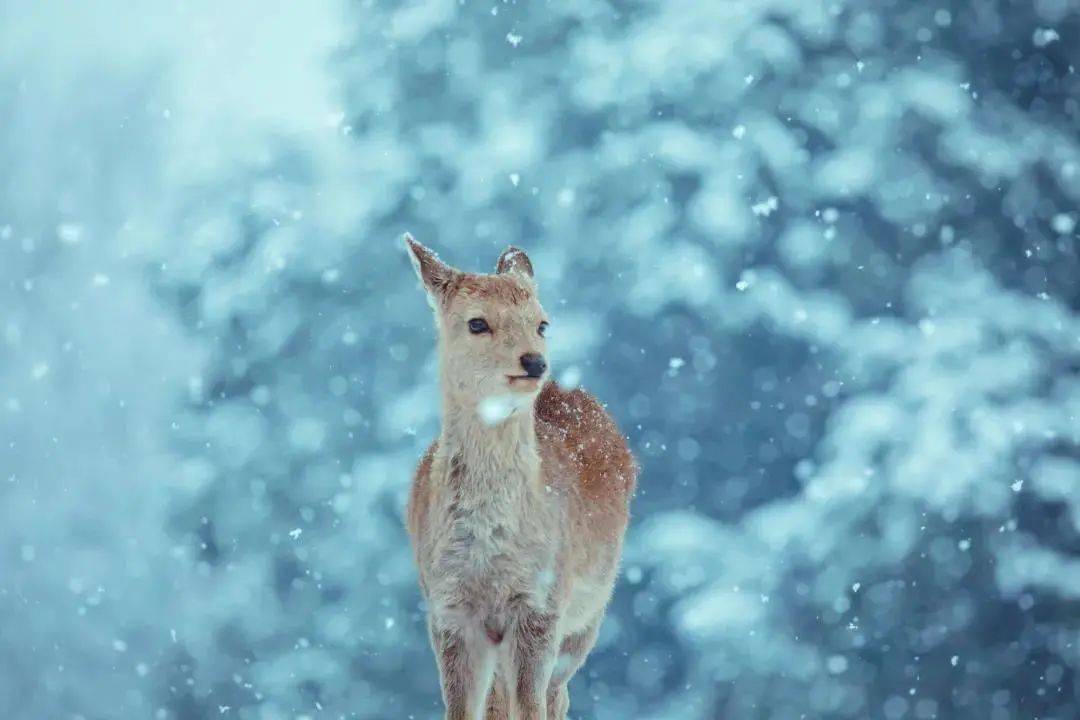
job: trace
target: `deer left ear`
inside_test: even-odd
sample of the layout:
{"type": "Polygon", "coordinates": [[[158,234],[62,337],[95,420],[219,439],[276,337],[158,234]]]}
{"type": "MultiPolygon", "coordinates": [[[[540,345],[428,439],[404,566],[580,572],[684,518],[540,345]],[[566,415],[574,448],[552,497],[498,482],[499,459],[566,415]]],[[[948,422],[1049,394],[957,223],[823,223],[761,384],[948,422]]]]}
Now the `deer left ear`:
{"type": "Polygon", "coordinates": [[[415,240],[410,234],[406,233],[404,237],[405,246],[414,269],[424,288],[433,307],[437,307],[434,299],[444,299],[455,277],[461,274],[458,271],[442,262],[435,253],[415,240]]]}
{"type": "Polygon", "coordinates": [[[530,260],[524,251],[514,246],[509,246],[500,256],[497,262],[496,269],[496,273],[507,273],[509,272],[518,273],[530,278],[533,278],[533,267],[530,260]]]}

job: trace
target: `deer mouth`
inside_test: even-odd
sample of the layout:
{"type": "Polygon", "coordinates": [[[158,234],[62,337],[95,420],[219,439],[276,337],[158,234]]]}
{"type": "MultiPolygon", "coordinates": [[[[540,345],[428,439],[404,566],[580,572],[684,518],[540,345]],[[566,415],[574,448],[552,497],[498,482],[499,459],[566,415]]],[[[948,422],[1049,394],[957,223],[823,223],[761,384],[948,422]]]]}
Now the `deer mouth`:
{"type": "Polygon", "coordinates": [[[511,386],[518,384],[530,386],[539,383],[543,377],[524,374],[522,375],[508,375],[507,377],[511,386]]]}

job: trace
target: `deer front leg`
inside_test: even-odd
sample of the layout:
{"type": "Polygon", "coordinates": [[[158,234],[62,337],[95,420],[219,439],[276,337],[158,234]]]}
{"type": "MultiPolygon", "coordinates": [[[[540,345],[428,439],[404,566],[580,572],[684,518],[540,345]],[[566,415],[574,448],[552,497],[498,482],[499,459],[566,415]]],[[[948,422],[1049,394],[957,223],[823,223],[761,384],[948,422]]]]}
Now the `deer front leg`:
{"type": "Polygon", "coordinates": [[[489,693],[485,720],[509,720],[511,718],[505,683],[497,670],[491,691],[489,693]]]}
{"type": "Polygon", "coordinates": [[[578,633],[567,636],[562,640],[547,691],[547,704],[548,720],[566,720],[569,706],[568,683],[571,678],[584,662],[586,657],[596,641],[601,619],[597,618],[585,629],[578,633]]]}
{"type": "Polygon", "coordinates": [[[507,683],[510,694],[510,707],[516,720],[547,720],[546,695],[557,651],[555,617],[525,608],[520,613],[515,624],[510,647],[510,671],[507,683]]]}
{"type": "Polygon", "coordinates": [[[473,632],[459,627],[438,628],[431,624],[432,643],[438,662],[447,720],[483,720],[494,672],[495,656],[494,650],[473,632]]]}

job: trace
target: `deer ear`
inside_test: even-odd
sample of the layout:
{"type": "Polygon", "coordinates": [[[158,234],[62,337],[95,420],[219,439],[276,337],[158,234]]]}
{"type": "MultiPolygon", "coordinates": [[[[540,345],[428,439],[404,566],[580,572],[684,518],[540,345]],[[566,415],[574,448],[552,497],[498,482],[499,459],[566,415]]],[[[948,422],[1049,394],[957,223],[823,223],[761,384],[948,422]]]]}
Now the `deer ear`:
{"type": "Polygon", "coordinates": [[[415,240],[410,233],[405,233],[404,238],[406,249],[413,267],[424,288],[431,297],[440,297],[445,294],[458,271],[442,262],[435,253],[415,240]]]}
{"type": "Polygon", "coordinates": [[[533,277],[533,268],[530,260],[524,251],[514,246],[508,246],[500,256],[497,262],[496,269],[496,273],[507,273],[509,272],[518,273],[531,278],[533,277]]]}

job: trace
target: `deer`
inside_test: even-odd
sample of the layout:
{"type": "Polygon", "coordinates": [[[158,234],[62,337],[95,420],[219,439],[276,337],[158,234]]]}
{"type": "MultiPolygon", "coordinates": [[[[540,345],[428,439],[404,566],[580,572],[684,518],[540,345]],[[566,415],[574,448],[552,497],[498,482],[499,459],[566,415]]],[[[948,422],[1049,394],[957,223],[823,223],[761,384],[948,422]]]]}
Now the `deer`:
{"type": "Polygon", "coordinates": [[[446,720],[566,720],[569,709],[568,683],[593,648],[614,587],[639,468],[626,440],[604,407],[583,388],[565,389],[550,379],[545,335],[550,322],[540,303],[532,263],[524,251],[511,245],[499,256],[494,274],[467,273],[446,264],[407,233],[404,245],[435,316],[441,395],[441,429],[416,468],[407,502],[406,521],[427,613],[428,633],[438,666],[446,720]]]}

